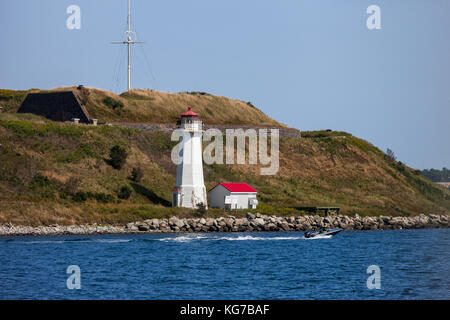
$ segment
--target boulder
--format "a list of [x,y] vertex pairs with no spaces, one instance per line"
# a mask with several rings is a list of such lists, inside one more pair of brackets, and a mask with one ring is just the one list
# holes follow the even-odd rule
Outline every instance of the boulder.
[[179,228],[183,226],[184,224],[184,222],[177,217],[171,217],[168,222],[169,225],[172,226],[177,226]]
[[227,218],[225,221],[226,225],[228,228],[232,228],[234,224],[234,219],[230,218]]
[[278,227],[273,223],[267,223],[269,224],[262,225],[263,229],[266,231],[277,231],[278,229]]
[[149,226],[147,224],[141,223],[143,224],[140,224],[137,226],[139,231],[147,231],[149,230]]
[[260,218],[257,218],[253,220],[253,223],[257,226],[261,226],[265,224],[265,223],[264,219]]
[[151,219],[151,225],[155,227],[155,228],[159,228],[160,222],[159,224],[159,219]]
[[134,223],[129,223],[126,225],[126,229],[130,230],[131,231],[139,231],[139,230],[138,226]]

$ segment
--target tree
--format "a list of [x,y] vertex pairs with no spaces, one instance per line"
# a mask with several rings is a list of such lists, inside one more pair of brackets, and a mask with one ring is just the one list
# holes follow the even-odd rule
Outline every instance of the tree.
[[132,169],[131,178],[132,180],[136,182],[140,182],[142,180],[143,176],[143,172],[141,168],[139,167],[135,167]]
[[129,199],[131,195],[132,190],[127,186],[122,186],[118,193],[118,198],[123,199]]
[[197,204],[197,208],[196,213],[198,216],[204,216],[204,215],[206,212],[206,205],[202,202],[201,202]]
[[390,162],[394,162],[396,161],[396,157],[394,153],[391,149],[387,148],[386,154],[387,158],[388,161]]
[[120,170],[126,162],[127,157],[128,155],[127,151],[123,148],[117,145],[116,145],[110,149],[110,163],[113,168]]
[[423,175],[429,179],[435,182],[450,182],[450,170],[445,167],[444,166],[442,170],[434,169],[424,169],[422,172]]

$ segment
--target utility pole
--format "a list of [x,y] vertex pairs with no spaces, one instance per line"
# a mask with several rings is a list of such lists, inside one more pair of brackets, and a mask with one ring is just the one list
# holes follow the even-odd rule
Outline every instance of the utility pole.
[[131,46],[132,44],[141,43],[145,43],[136,41],[137,37],[136,32],[132,31],[131,28],[131,21],[130,0],[128,0],[128,9],[127,22],[128,28],[124,33],[124,41],[120,42],[112,42],[112,44],[125,44],[127,45],[128,53],[128,58],[127,79],[127,90],[129,91],[131,88]]

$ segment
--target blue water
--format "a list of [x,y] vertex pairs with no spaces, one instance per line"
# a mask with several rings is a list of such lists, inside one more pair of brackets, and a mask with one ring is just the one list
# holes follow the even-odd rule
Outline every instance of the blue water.
[[[304,239],[301,233],[170,234],[87,236],[18,237],[0,238],[0,299],[450,299],[450,229],[433,230],[353,231],[343,232],[329,239]],[[66,270],[69,265],[78,265],[81,270],[81,289],[69,290],[66,285],[67,276]],[[379,265],[381,272],[380,279],[381,289],[368,289],[366,283],[369,276],[366,272],[369,265]]]

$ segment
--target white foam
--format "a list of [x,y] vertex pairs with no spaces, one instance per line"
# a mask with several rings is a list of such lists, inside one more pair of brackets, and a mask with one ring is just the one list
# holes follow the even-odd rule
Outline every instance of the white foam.
[[217,241],[221,240],[230,241],[272,241],[295,240],[301,240],[326,239],[330,239],[333,235],[318,235],[312,238],[306,238],[303,236],[283,236],[265,237],[261,237],[249,235],[242,236],[226,236],[220,237],[213,235],[207,235],[209,236],[201,235],[195,236],[181,236],[161,238],[155,240],[166,242],[189,242],[194,240]]
[[[221,240],[224,241],[274,241],[299,240],[330,239],[333,235],[320,235],[310,238],[306,238],[303,236],[266,236],[238,235],[220,236],[211,234],[205,235],[199,235],[189,234],[187,235],[161,238],[153,240],[165,242],[178,242],[182,243],[196,240],[215,241]],[[46,244],[51,243],[56,244],[72,242],[77,243],[97,242],[98,243],[122,243],[134,241],[137,239],[78,239],[70,240],[72,239],[57,240],[18,241],[15,243],[36,244]]]
[[304,237],[257,237],[251,236],[247,235],[249,236],[228,237],[222,237],[211,240],[219,240],[238,241],[259,241],[278,240],[293,240],[304,239]]
[[308,240],[321,239],[328,239],[332,238],[332,235],[317,235],[311,238],[304,238]]
[[195,236],[184,236],[170,237],[158,239],[155,240],[167,242],[169,241],[178,242],[188,242],[194,240],[198,240],[205,239],[208,237],[204,236],[199,235]]
[[134,240],[130,239],[97,239],[94,241],[104,243],[115,243],[130,242]]
[[[42,241],[14,241],[14,243],[29,244],[41,244],[58,243],[64,243],[69,241],[61,240],[56,240],[50,241],[44,240]],[[79,242],[81,242],[80,240]]]

